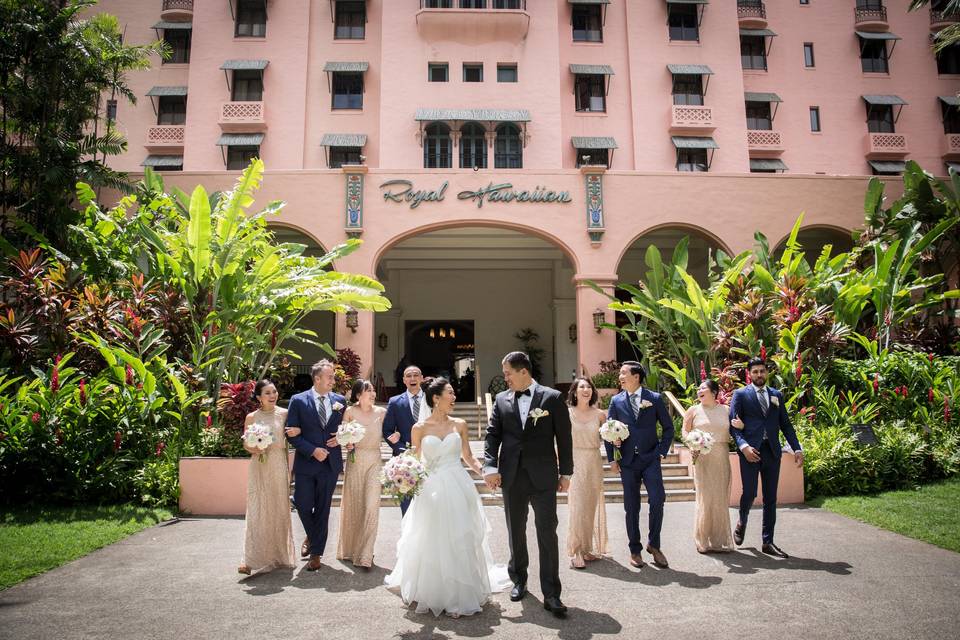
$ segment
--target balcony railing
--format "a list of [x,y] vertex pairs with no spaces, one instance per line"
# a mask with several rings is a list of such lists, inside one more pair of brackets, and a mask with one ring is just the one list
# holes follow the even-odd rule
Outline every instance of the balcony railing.
[[897,156],[901,156],[908,153],[908,139],[904,134],[890,133],[876,133],[872,132],[868,134],[867,143],[868,148],[867,153],[870,155]]
[[860,28],[887,29],[889,26],[886,7],[882,6],[877,6],[867,7],[855,7],[855,25]]
[[420,34],[427,42],[452,40],[459,43],[473,46],[493,42],[505,41],[518,43],[526,37],[529,29],[530,15],[527,11],[527,0],[487,0],[483,2],[460,2],[456,0],[420,0],[420,9],[416,15],[417,27]]
[[960,14],[955,11],[935,10],[930,8],[930,23],[931,29],[937,30],[954,23],[960,22]]
[[471,9],[478,10],[489,9],[526,10],[526,0],[487,0],[479,2],[466,2],[462,3],[458,0],[420,0],[420,9]]
[[672,110],[671,128],[676,129],[711,129],[715,128],[712,112],[712,107],[697,105],[673,105]]
[[765,4],[760,0],[738,0],[737,5],[738,17],[741,19],[759,19],[766,20]]
[[162,4],[161,17],[164,20],[179,21],[186,20],[192,17],[193,11],[193,0],[163,0]]
[[262,131],[266,129],[265,112],[265,104],[261,101],[233,101],[223,103],[221,107],[219,122],[222,130],[228,132],[249,132]]
[[960,134],[953,133],[945,135],[946,147],[946,155],[955,156],[960,155]]
[[777,131],[767,130],[747,130],[747,142],[748,150],[752,152],[779,152],[783,151],[783,145],[781,133]]
[[185,125],[157,125],[149,127],[147,134],[147,140],[145,146],[157,148],[172,148],[184,146],[184,139]]

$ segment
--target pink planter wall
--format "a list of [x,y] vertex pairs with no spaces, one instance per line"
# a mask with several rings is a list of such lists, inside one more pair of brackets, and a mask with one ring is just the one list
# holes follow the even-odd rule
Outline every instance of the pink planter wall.
[[190,457],[181,459],[179,464],[181,493],[179,503],[180,511],[186,514],[197,515],[244,515],[246,510],[247,488],[247,476],[249,465],[258,463],[248,458]]
[[[800,504],[804,502],[804,475],[802,467],[797,467],[791,455],[785,452],[781,464],[777,503],[781,505]],[[731,468],[731,488],[729,506],[734,507],[739,505],[739,501],[742,491],[738,454],[731,452],[729,456]],[[689,474],[693,477],[694,470],[691,453],[687,448],[677,446],[676,450],[679,454],[681,463],[688,464]],[[754,503],[757,507],[762,504],[762,487],[758,492],[758,496]]]

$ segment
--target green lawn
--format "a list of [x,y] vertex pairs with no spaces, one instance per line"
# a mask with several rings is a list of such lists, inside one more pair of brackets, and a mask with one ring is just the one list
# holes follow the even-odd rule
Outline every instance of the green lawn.
[[171,511],[124,505],[111,506],[71,507],[30,507],[0,510],[0,589],[5,589],[25,579],[66,563],[150,526],[173,517]]
[[871,496],[847,496],[815,499],[809,503],[813,506],[822,507],[855,519],[960,553],[960,479],[954,479],[923,486],[913,490],[892,491]]

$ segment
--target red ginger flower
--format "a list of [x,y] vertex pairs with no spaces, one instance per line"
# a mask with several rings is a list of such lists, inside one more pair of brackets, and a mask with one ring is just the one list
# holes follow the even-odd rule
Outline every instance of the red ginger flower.
[[31,422],[34,424],[38,424],[40,420],[41,417],[39,412],[34,412],[31,416]]
[[761,341],[760,348],[760,358],[765,361],[766,361],[767,357],[767,352],[765,347]]
[[85,406],[87,401],[86,388],[86,379],[81,379],[79,385],[79,397],[81,406]]
[[163,453],[166,448],[166,444],[162,441],[157,444],[155,454],[156,457],[161,457]]
[[115,453],[119,451],[121,447],[122,439],[122,435],[120,431],[116,431],[114,436],[114,440],[113,447]]
[[134,385],[134,373],[132,367],[128,364],[125,368],[125,380],[127,385]]
[[934,391],[932,387],[928,389],[928,402],[933,404],[934,400]]
[[701,382],[706,380],[707,378],[707,374],[704,363],[701,359],[700,364],[700,376]]
[[206,428],[208,428],[208,429],[212,427],[212,416],[208,414],[206,416]]
[[875,374],[872,385],[873,385],[873,389],[874,393],[878,393],[879,391],[879,374]]

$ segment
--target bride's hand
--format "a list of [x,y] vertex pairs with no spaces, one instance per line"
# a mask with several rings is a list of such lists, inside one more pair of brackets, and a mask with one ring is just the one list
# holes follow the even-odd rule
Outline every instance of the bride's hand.
[[293,437],[299,436],[302,430],[298,427],[285,427],[285,434],[288,438]]
[[400,439],[400,435],[399,431],[396,431],[387,437],[387,441],[391,444],[396,444],[398,443]]
[[739,430],[743,430],[745,425],[742,420],[738,417],[734,417],[730,422],[734,428]]

